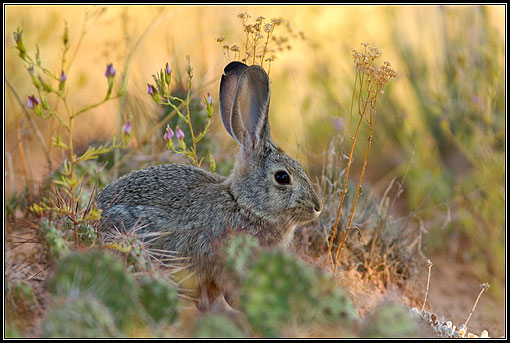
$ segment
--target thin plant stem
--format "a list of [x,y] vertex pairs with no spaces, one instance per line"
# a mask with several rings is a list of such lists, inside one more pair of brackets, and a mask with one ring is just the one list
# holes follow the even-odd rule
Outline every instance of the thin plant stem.
[[25,178],[25,182],[30,194],[31,186],[29,182],[28,172],[26,164],[26,160],[23,147],[21,135],[21,119],[18,124],[18,128],[17,132],[18,138],[17,136],[18,149],[20,156],[24,174]]
[[357,138],[359,130],[362,120],[362,115],[360,117],[353,140],[350,153],[345,175],[343,188],[339,206],[336,217],[335,224],[333,228],[332,235],[328,248],[328,253],[326,263],[328,262],[332,247],[336,234],[341,210],[346,193],[346,189],[348,177],[352,161],[353,151],[354,153],[354,148]]
[[475,309],[482,294],[490,288],[490,285],[487,283],[483,283],[481,286],[481,290],[478,295],[476,300],[466,321],[464,324],[464,325],[467,329],[467,325]]
[[20,105],[27,119],[36,135],[36,136],[39,141],[41,148],[42,148],[46,158],[48,166],[48,170],[51,171],[52,165],[50,155],[43,137],[37,125],[30,115],[26,109],[24,104],[21,100],[18,94],[12,85],[6,77],[5,79],[6,83]]
[[427,260],[428,268],[428,276],[427,281],[426,292],[423,304],[421,310],[422,311],[424,310],[426,303],[428,295],[429,290],[431,271],[431,267],[432,269],[433,264],[430,260]]
[[192,125],[190,115],[190,95],[192,86],[192,82],[190,77],[189,83],[189,87],[186,100],[187,120],[187,122],[189,126],[193,144],[193,152],[194,162],[197,167],[199,167],[198,156],[197,158],[196,147],[196,142]]
[[[132,59],[135,53],[138,49],[142,42],[155,25],[162,19],[157,17],[161,15],[158,13],[144,31],[141,35],[136,42],[134,46],[129,52],[126,58],[125,70],[122,74],[121,87],[122,89],[125,84],[127,82],[127,78]],[[122,128],[122,115],[124,111],[126,95],[127,91],[121,96],[119,109],[117,119],[117,135],[120,135]],[[118,162],[120,158],[120,154],[119,149],[115,149],[113,153],[114,154],[114,158],[112,170],[114,179],[118,177],[119,166]]]
[[[337,251],[335,262],[334,270],[336,271],[339,263],[339,261],[343,247],[347,239],[349,231],[351,227],[352,221],[354,214],[355,208],[359,194],[361,190],[361,186],[365,171],[368,160],[368,155],[370,147],[372,140],[372,130],[373,128],[371,124],[370,129],[370,133],[365,154],[365,157],[361,174],[358,185],[357,191],[354,200],[349,221],[342,242]],[[363,117],[364,116],[360,117],[360,121],[362,121]]]

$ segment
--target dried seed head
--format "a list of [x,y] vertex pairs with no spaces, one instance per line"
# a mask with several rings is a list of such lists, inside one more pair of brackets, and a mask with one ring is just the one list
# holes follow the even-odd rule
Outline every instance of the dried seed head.
[[272,24],[275,25],[280,25],[282,23],[282,19],[280,18],[272,18],[271,21]]

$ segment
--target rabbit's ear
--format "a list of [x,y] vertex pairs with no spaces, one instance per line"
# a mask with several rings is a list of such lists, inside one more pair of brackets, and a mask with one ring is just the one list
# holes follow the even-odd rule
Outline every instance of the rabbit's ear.
[[268,112],[270,97],[270,84],[269,79],[264,69],[256,65],[249,67],[240,75],[232,107],[231,122],[231,128],[232,132],[239,144],[247,148],[252,149],[256,147],[260,141],[263,141],[269,138]]
[[220,111],[223,124],[227,131],[232,137],[236,139],[232,132],[231,125],[232,105],[235,97],[235,93],[238,82],[241,74],[248,66],[240,62],[235,61],[230,63],[225,67],[224,72],[221,79],[220,88],[220,93],[219,97],[220,101]]

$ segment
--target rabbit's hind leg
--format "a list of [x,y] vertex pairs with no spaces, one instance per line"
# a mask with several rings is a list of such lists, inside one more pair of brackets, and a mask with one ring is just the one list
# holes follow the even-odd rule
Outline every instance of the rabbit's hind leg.
[[218,297],[222,295],[222,293],[215,283],[209,280],[206,280],[200,284],[199,289],[199,293],[197,307],[201,312],[205,312],[211,310],[214,302]]

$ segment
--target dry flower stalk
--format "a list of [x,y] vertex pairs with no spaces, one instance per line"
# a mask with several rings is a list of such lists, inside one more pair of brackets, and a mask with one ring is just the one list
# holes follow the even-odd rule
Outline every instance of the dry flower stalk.
[[[374,60],[381,56],[381,51],[377,48],[366,43],[361,43],[364,47],[364,52],[358,52],[352,48],[353,59],[356,69],[356,73],[351,104],[350,115],[350,133],[353,140],[346,171],[342,193],[335,223],[331,234],[326,261],[328,263],[333,243],[336,236],[339,219],[341,210],[346,193],[346,187],[354,149],[357,139],[360,127],[363,120],[369,125],[369,136],[362,169],[348,224],[342,241],[337,250],[334,262],[334,269],[336,272],[342,251],[350,230],[357,200],[361,190],[361,186],[368,160],[368,153],[371,145],[376,111],[377,97],[384,92],[382,90],[391,77],[396,77],[396,73],[392,68],[389,62],[384,62],[383,66],[376,69],[374,66]],[[358,108],[359,120],[353,137],[352,135],[352,112],[356,94]],[[358,86],[360,89],[356,92]]]

